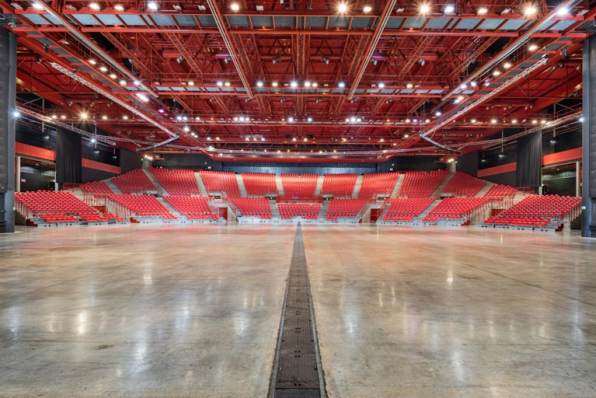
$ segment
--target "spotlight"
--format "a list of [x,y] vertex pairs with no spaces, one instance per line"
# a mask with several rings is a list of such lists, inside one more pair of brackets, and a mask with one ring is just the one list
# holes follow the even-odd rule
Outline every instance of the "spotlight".
[[111,73],[109,76],[110,78],[115,80],[117,77],[118,76],[114,73]]
[[188,82],[189,87],[190,86],[194,86],[195,84],[195,82],[191,80],[191,81]]
[[125,9],[123,5],[119,4],[118,4],[114,6],[114,10],[118,11],[119,12],[123,12]]
[[440,117],[442,114],[442,112],[440,111],[436,111],[435,114],[436,117]]
[[264,85],[262,81],[257,81],[257,84],[256,82],[257,87],[263,87],[263,85]]
[[97,62],[92,58],[87,61],[92,65],[96,65]]
[[456,12],[455,11],[455,7],[452,5],[446,5],[444,11],[444,13],[448,14]]
[[37,10],[43,10],[43,6],[39,3],[35,2],[34,4],[33,2],[33,8]]
[[488,13],[488,9],[485,7],[481,7],[477,10],[477,14],[480,15],[486,15]]
[[95,2],[91,2],[89,5],[89,9],[90,8],[93,10],[98,11],[100,10],[100,6],[99,4]]
[[297,88],[298,84],[296,81],[291,81],[290,86],[293,88]]
[[510,122],[513,124],[517,124],[517,119],[514,119]]
[[413,88],[413,84],[411,83],[407,83],[406,86],[406,88],[410,89]]
[[147,8],[152,11],[157,11],[159,8],[159,4],[155,1],[149,1],[147,4]]
[[345,3],[340,3],[338,6],[338,12],[341,13],[346,13],[348,10],[348,5]]
[[183,131],[188,133],[190,130],[191,129],[187,126],[186,125],[183,129]]
[[556,13],[560,16],[565,16],[569,14],[569,9],[566,7],[562,7],[558,9]]
[[237,3],[232,3],[230,7],[230,8],[232,11],[236,11],[236,12],[240,10],[240,5]]
[[529,51],[536,51],[538,49],[538,45],[534,44],[531,44],[528,48]]
[[108,71],[108,68],[106,66],[102,65],[102,67],[101,65],[99,69],[101,72],[105,72],[104,73]]
[[525,7],[524,11],[524,15],[528,17],[534,16],[537,12],[537,8],[533,5],[529,5]]
[[364,13],[368,13],[372,11],[372,6],[367,5],[363,7],[363,11]]
[[95,137],[92,137],[90,140],[91,143],[96,143],[97,141]]
[[82,112],[80,115],[80,117],[82,120],[86,120],[88,118],[88,114],[86,112]]
[[272,81],[272,87],[278,87],[278,83],[274,81],[273,83]]
[[21,117],[21,113],[20,112],[15,110],[13,113],[13,117],[16,118],[17,118]]
[[231,83],[228,81],[227,80],[224,84],[226,87],[230,87]]
[[477,87],[477,83],[476,81],[472,81],[471,83],[470,81],[470,86],[473,87]]
[[122,79],[119,81],[119,84],[122,86],[126,86],[127,82],[126,80]]
[[341,81],[338,83],[338,87],[341,88],[345,88],[345,82]]
[[464,83],[460,85],[460,89],[464,90],[467,89],[467,84]]
[[311,87],[311,82],[309,81],[305,81],[304,83],[304,87],[308,88]]
[[309,123],[313,121],[312,117],[308,117],[307,120]]
[[579,118],[579,122],[582,123],[584,122],[584,117],[582,116]]
[[422,4],[421,4],[419,8],[419,12],[422,14],[426,14],[430,12],[431,8],[429,4],[424,3]]
[[217,81],[216,85],[219,87],[222,87],[223,86],[223,82],[221,81]]
[[506,62],[503,64],[503,68],[506,69],[507,69],[511,68],[512,64],[510,62]]
[[381,88],[381,89],[385,87],[385,84],[382,82],[378,84],[378,87]]
[[502,73],[501,72],[497,70],[496,69],[493,73],[493,76],[497,77],[498,76]]
[[102,118],[102,120],[107,120],[108,118],[108,116],[107,115],[103,115]]
[[497,122],[497,119],[491,119],[491,123],[494,124],[498,123]]

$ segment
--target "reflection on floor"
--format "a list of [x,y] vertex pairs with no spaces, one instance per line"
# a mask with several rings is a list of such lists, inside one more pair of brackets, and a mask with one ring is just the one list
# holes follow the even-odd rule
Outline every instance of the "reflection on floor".
[[[91,227],[48,229],[23,228],[18,235],[0,235],[0,397],[266,397],[295,232],[295,226],[208,226],[128,225],[116,227]],[[569,235],[484,230],[473,228],[445,230],[366,226],[304,226],[303,231],[324,371],[329,397],[596,397],[596,243]]]

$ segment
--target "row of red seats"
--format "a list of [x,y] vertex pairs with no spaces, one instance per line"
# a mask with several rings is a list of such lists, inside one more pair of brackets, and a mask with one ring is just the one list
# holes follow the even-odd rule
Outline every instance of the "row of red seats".
[[281,219],[291,219],[295,217],[301,217],[305,219],[317,219],[321,207],[321,203],[313,204],[305,204],[283,203],[279,203],[278,207]]
[[376,195],[383,194],[389,196],[392,192],[400,173],[394,172],[396,173],[369,173],[363,175],[361,187],[359,193],[359,198],[364,199],[371,199],[376,198]]
[[449,174],[449,171],[445,170],[446,171],[417,172],[406,172],[400,190],[399,197],[418,198],[429,197],[441,183]]
[[529,217],[525,218],[513,217],[505,217],[493,216],[495,217],[490,217],[483,223],[486,225],[506,225],[513,226],[530,227],[534,228],[536,227],[543,228],[547,226],[551,221],[551,217]]
[[167,196],[163,198],[177,211],[189,219],[210,219],[217,220],[219,219],[219,215],[213,212],[209,204],[209,199],[205,197],[189,196]]
[[319,176],[316,174],[304,174],[300,176],[296,174],[281,174],[281,178],[285,196],[295,198],[314,197]]
[[346,218],[356,217],[360,211],[369,201],[365,199],[333,199],[329,201],[327,212],[327,220],[336,220],[341,217]]
[[30,215],[29,213],[56,213],[77,215],[83,213],[96,213],[96,209],[88,205],[74,196],[69,192],[62,191],[58,192],[54,191],[38,191],[34,192],[16,192],[15,196],[17,211],[26,217]]
[[232,200],[232,201],[240,211],[242,216],[246,216],[259,217],[262,219],[272,219],[271,211],[271,207],[269,199],[263,198],[236,198]]
[[499,217],[506,217],[510,216],[517,217],[555,217],[562,219],[567,216],[572,219],[580,215],[581,211],[581,198],[564,196],[551,195],[539,196],[535,195],[526,197],[520,202],[500,214]]
[[264,196],[268,194],[277,194],[277,185],[275,179],[275,174],[263,173],[241,173],[241,176],[244,183],[246,189],[247,195]]
[[162,185],[169,195],[179,195],[184,196],[197,195],[201,194],[195,174],[192,170],[179,169],[177,170],[170,170],[162,168],[153,168],[149,170],[155,177],[158,182]]
[[121,192],[125,194],[140,193],[146,193],[149,191],[156,191],[158,190],[142,169],[135,169],[119,176],[112,178],[112,182],[119,188]]
[[452,198],[443,199],[434,209],[433,208],[427,216],[423,218],[423,221],[428,222],[435,222],[442,219],[462,219],[467,218],[475,211],[482,206],[491,202],[488,198],[477,198],[456,197]]
[[103,181],[94,181],[96,182],[91,182],[83,184],[80,187],[82,191],[91,193],[96,194],[96,193],[105,194],[112,194],[114,193],[110,187]]
[[401,198],[397,199],[389,199],[389,207],[386,213],[383,217],[383,221],[411,221],[422,213],[434,202],[434,198]]
[[80,216],[81,220],[91,222],[108,222],[111,220],[119,221],[123,221],[123,219],[122,218],[110,213],[104,213],[103,215],[97,214],[83,214]]
[[498,185],[498,184],[490,187],[490,189],[485,193],[484,197],[489,197],[499,199],[501,200],[506,197],[516,195],[514,194],[518,191],[514,188],[509,186],[503,185]]
[[129,210],[132,216],[143,217],[160,217],[165,220],[176,219],[176,217],[160,202],[153,196],[149,195],[116,194],[115,194],[109,196],[109,199]]
[[357,178],[357,174],[326,174],[324,177],[321,193],[323,195],[331,195],[339,197],[350,197],[352,196]]
[[75,216],[58,213],[48,213],[46,214],[39,214],[39,217],[43,219],[45,221],[49,223],[69,223],[78,222],[78,217]]
[[209,193],[220,193],[224,197],[238,198],[241,196],[238,185],[235,173],[231,172],[211,171],[200,171],[201,177],[206,188]]
[[442,193],[445,194],[449,193],[456,196],[473,197],[477,195],[478,193],[486,184],[484,181],[480,180],[469,175],[461,172],[456,172],[455,174],[442,190]]

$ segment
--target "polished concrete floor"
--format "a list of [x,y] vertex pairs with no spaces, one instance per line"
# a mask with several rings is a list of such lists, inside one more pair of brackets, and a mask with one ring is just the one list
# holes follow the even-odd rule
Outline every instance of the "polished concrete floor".
[[[0,397],[266,397],[295,232],[294,226],[133,226],[44,229],[20,229],[16,235],[0,235]],[[573,235],[495,231],[472,228],[448,230],[366,226],[302,226],[328,395],[333,397],[596,397],[596,243]]]

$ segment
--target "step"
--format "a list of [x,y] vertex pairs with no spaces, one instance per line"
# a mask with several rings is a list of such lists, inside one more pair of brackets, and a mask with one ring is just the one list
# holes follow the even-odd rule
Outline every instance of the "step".
[[445,177],[445,178],[433,192],[430,196],[431,197],[435,197],[435,198],[439,197],[439,196],[443,189],[453,177],[455,174],[455,172],[451,172],[450,174]]
[[237,183],[238,185],[241,196],[241,197],[245,198],[248,196],[247,193],[241,174],[236,174]]
[[158,197],[157,199],[174,215],[179,219],[183,218],[186,219],[186,218],[177,211],[164,199],[162,197]]
[[393,198],[397,198],[399,194],[402,184],[405,178],[405,174],[399,174],[395,185],[390,197]]
[[163,186],[159,183],[155,177],[150,171],[146,169],[142,169],[147,176],[153,184],[161,194],[162,196],[164,195],[168,195],[168,193]]
[[275,200],[270,200],[270,204],[272,217],[277,218],[281,218],[277,204]]
[[320,211],[318,215],[318,219],[325,220],[327,216],[328,205],[329,201],[324,201],[321,206]]
[[114,193],[118,194],[122,194],[122,192],[113,182],[111,178],[107,179],[103,181],[111,188]]
[[494,183],[483,180],[481,181],[485,182],[485,186],[476,194],[476,197],[484,197],[485,194],[489,191],[491,187],[495,185]]
[[420,220],[427,216],[440,202],[441,204],[441,200],[436,200],[426,209],[418,216],[414,219],[420,219]]
[[324,176],[319,175],[315,191],[315,196],[320,196],[323,184]]
[[358,175],[354,188],[352,195],[352,198],[356,199],[360,196],[359,195],[362,184],[363,179],[363,175]]
[[195,176],[202,196],[208,196],[208,193],[201,176],[199,172],[195,172]]
[[285,196],[285,192],[283,186],[281,178],[279,175],[275,175],[275,179],[278,192],[280,196]]

